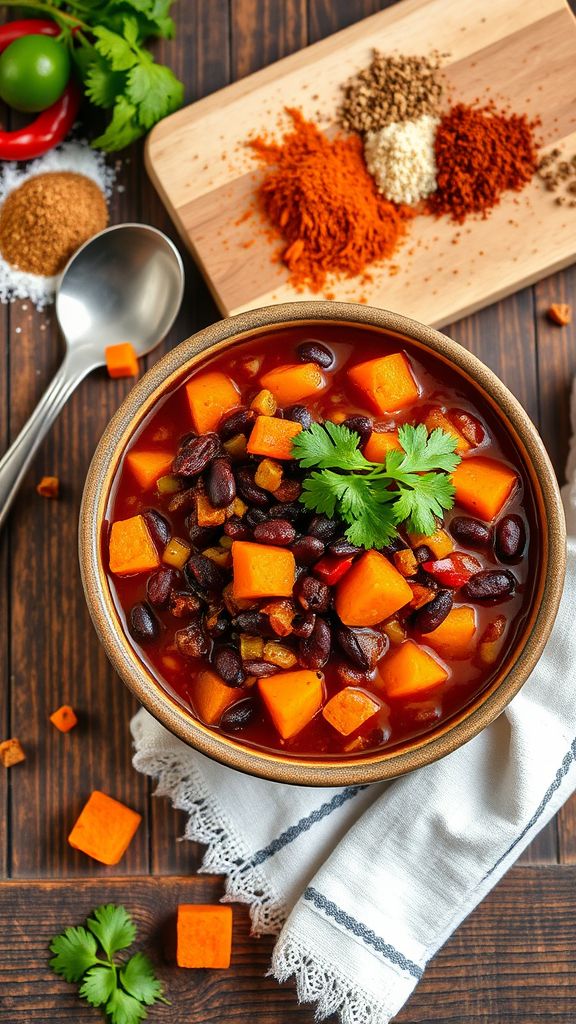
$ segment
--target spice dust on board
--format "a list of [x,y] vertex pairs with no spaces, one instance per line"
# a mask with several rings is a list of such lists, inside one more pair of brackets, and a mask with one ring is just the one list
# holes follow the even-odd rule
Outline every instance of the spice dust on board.
[[30,163],[25,169],[15,164],[6,164],[0,173],[0,301],[4,303],[19,299],[29,298],[39,310],[52,302],[58,277],[71,255],[88,239],[108,225],[107,198],[110,196],[116,173],[106,165],[103,155],[80,143],[68,143]]

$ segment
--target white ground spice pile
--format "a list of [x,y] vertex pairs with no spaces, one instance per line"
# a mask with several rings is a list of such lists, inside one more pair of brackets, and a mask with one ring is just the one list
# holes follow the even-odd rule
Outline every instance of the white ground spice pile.
[[[103,154],[92,149],[85,142],[70,142],[62,145],[24,166],[20,163],[4,163],[0,170],[0,206],[8,195],[32,177],[50,172],[66,171],[84,175],[96,183],[106,198],[110,197],[115,179],[115,171],[106,164]],[[52,302],[58,278],[23,272],[10,265],[0,254],[0,302],[7,303],[17,299],[30,299],[37,308],[41,309]]]
[[426,114],[413,121],[394,122],[377,131],[368,133],[365,139],[365,158],[368,169],[375,180],[379,191],[390,201],[413,206],[436,190],[435,134],[440,119]]

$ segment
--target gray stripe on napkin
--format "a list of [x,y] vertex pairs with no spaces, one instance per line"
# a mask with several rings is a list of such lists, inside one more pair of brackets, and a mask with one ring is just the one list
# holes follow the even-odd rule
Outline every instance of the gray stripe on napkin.
[[371,929],[352,917],[321,893],[312,887],[308,887],[304,893],[304,899],[312,903],[346,929],[361,939],[396,965],[402,968],[419,980],[423,974],[423,969],[404,955],[393,946],[386,942]]

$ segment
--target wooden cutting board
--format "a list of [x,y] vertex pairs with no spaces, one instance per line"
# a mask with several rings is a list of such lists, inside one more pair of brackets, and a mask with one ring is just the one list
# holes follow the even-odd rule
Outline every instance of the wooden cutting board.
[[[334,129],[341,82],[370,61],[371,49],[427,55],[432,48],[446,54],[445,73],[454,97],[467,102],[487,98],[541,119],[540,139],[546,149],[558,146],[569,159],[576,151],[576,21],[563,0],[405,0],[398,4],[258,72],[172,115],[153,129],[146,147],[147,169],[185,243],[190,247],[224,315],[276,302],[324,296],[295,290],[277,256],[282,247],[251,212],[254,190],[263,172],[245,144],[250,135],[278,130],[286,121],[284,105],[296,106],[325,129]],[[413,222],[407,241],[392,262],[375,268],[371,284],[350,278],[326,287],[330,298],[386,307],[436,326],[464,316],[576,260],[576,209],[558,205],[537,178],[521,194],[509,193],[486,220],[469,220],[463,227],[421,215]]]

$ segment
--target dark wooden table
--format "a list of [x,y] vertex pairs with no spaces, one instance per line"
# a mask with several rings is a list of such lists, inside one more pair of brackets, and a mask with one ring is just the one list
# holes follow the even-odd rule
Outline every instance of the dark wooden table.
[[[264,978],[273,941],[250,939],[246,909],[236,907],[233,965],[229,972],[184,972],[162,962],[158,937],[179,900],[217,900],[222,892],[222,879],[195,876],[202,850],[189,842],[177,843],[185,822],[164,800],[153,799],[150,783],[132,769],[128,722],[137,705],[112,671],[96,639],[84,602],[76,556],[77,517],[86,470],[100,433],[130,386],[97,373],[84,382],[51,432],[27,478],[0,541],[0,736],[18,735],[27,751],[27,763],[0,773],[0,989],[0,1021],[9,1024],[97,1021],[100,1015],[75,999],[72,989],[47,971],[47,941],[58,929],[80,921],[97,903],[121,899],[133,910],[172,996],[173,1007],[154,1010],[151,1018],[179,1024],[228,1024],[233,1020],[272,1024],[314,1020],[311,1007],[297,1007],[293,989]],[[572,800],[540,835],[502,882],[440,952],[397,1022],[573,1024],[576,1016],[576,805]],[[374,0],[183,0],[177,7],[178,39],[157,49],[185,83],[188,103],[387,5]],[[569,384],[576,369],[576,329],[550,326],[543,313],[552,301],[576,302],[576,268],[571,268],[445,330],[485,361],[508,385],[538,425],[561,478],[567,449]],[[7,446],[25,421],[60,361],[61,346],[51,313],[38,314],[29,303],[0,308],[0,451]],[[65,838],[87,796],[98,787],[140,811],[145,820],[121,865],[108,870],[69,848]],[[112,221],[142,220],[174,233],[144,171],[140,145],[122,159]],[[182,312],[163,348],[169,348],[219,316],[192,261],[186,256],[187,286]],[[63,737],[48,722],[48,715],[65,700],[80,711],[79,729]],[[56,473],[64,483],[61,501],[42,501],[34,491],[42,474]]]

